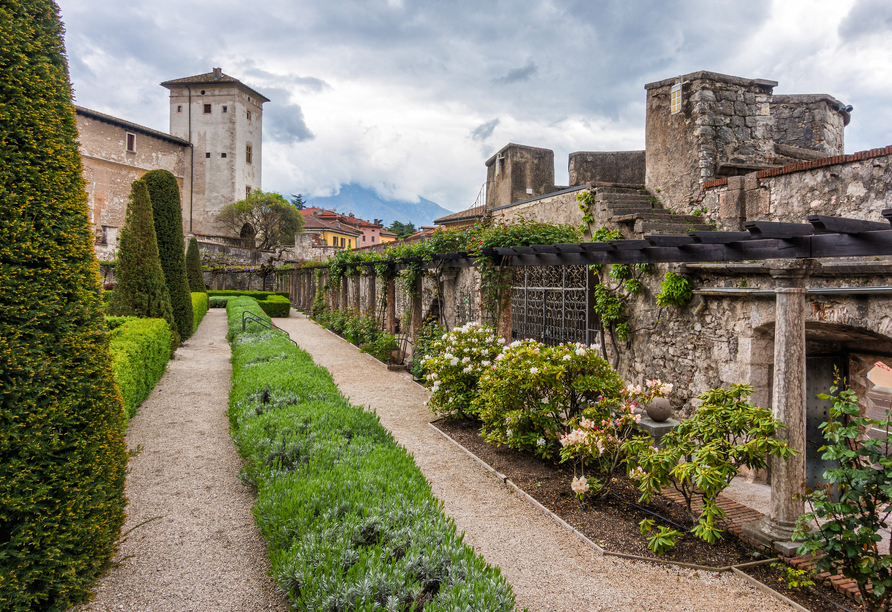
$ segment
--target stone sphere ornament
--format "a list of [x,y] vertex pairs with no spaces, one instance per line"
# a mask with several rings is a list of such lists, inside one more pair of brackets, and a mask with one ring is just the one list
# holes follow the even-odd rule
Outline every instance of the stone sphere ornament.
[[663,422],[670,418],[672,411],[672,407],[668,399],[664,398],[656,398],[648,404],[645,410],[649,418],[656,422]]

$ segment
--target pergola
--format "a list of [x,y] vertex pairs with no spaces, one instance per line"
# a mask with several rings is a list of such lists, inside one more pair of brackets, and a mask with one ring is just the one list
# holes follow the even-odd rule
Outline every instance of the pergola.
[[[803,502],[793,499],[806,475],[806,346],[805,335],[807,278],[817,267],[816,259],[840,257],[867,257],[892,255],[892,208],[881,212],[884,221],[868,221],[821,215],[807,216],[807,224],[753,221],[743,223],[746,231],[693,232],[682,235],[648,235],[641,239],[572,244],[539,245],[484,249],[481,254],[488,257],[500,257],[504,266],[557,266],[597,264],[682,263],[736,262],[774,260],[768,269],[776,284],[774,291],[776,299],[772,412],[786,427],[781,434],[798,453],[786,461],[772,460],[770,474],[772,492],[770,513],[761,521],[744,527],[747,536],[767,544],[790,541],[796,520],[803,510]],[[476,256],[466,253],[435,254],[424,267],[457,268],[475,266]],[[410,261],[397,262],[397,269],[405,267]],[[791,551],[792,547],[779,546],[780,550]],[[347,264],[354,267],[373,264]]]

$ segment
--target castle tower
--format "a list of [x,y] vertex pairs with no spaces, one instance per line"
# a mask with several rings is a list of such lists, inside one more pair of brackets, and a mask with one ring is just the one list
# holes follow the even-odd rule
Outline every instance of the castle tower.
[[490,210],[496,207],[541,196],[554,191],[554,155],[553,150],[510,143],[486,161],[487,171],[486,196],[486,208]]
[[184,228],[187,232],[215,235],[226,235],[231,233],[213,220],[222,208],[244,198],[250,191],[261,188],[262,132],[262,104],[270,100],[238,80],[223,73],[221,68],[214,68],[212,72],[168,81],[160,84],[170,90],[170,135],[192,142],[192,151],[186,154],[191,157],[192,181],[191,201],[183,201]]

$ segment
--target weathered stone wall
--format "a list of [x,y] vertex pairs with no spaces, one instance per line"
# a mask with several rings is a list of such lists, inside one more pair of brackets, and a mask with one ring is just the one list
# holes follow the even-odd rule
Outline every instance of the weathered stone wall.
[[645,159],[645,151],[594,152],[575,152],[570,154],[568,164],[570,186],[578,186],[596,182],[644,185],[646,168]]
[[492,209],[491,214],[494,221],[498,223],[508,223],[522,217],[535,221],[579,225],[582,221],[582,214],[578,207],[576,195],[584,191],[586,186],[572,188],[533,199]]
[[510,143],[486,161],[487,171],[486,208],[490,209],[539,196],[555,191],[554,182],[554,155],[552,150]]
[[840,102],[828,95],[807,95],[773,95],[770,101],[770,111],[772,122],[772,138],[776,143],[815,150],[827,156],[844,154],[844,128],[850,117],[848,112],[839,110]]
[[[177,179],[183,203],[189,204],[189,183],[188,170],[185,158],[188,147],[92,117],[79,112],[76,117],[79,137],[79,148],[83,162],[83,173],[86,184],[90,217],[96,237],[96,250],[100,259],[109,260],[113,259],[117,250],[118,229],[123,226],[132,182],[153,169],[169,170]],[[126,136],[129,132],[135,135],[135,152],[126,151]]]

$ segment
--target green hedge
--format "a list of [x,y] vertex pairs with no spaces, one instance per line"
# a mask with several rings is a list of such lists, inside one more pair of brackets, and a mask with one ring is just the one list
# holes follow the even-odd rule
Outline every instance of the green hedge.
[[276,295],[289,298],[289,292],[255,291],[218,290],[210,290],[207,292],[209,297],[222,296],[226,296],[230,297],[234,296],[243,297],[251,297],[258,300],[263,300],[268,299],[271,295]]
[[465,610],[514,611],[514,595],[497,568],[489,567],[457,534],[453,521],[443,515],[441,505],[406,450],[397,444],[375,415],[349,403],[336,387],[329,373],[281,334],[250,323],[245,333],[241,331],[242,311],[263,314],[252,299],[232,299],[227,306],[233,370],[229,412],[232,435],[246,464],[243,476],[259,490],[254,516],[269,545],[272,573],[297,610]]
[[193,321],[193,335],[209,309],[209,302],[207,294],[203,292],[192,292],[191,297],[192,307],[194,316]]
[[171,354],[170,349],[172,334],[170,327],[164,319],[125,317],[108,317],[107,321],[114,372],[123,399],[127,417],[132,418],[141,404],[148,396],[164,372]]
[[226,308],[228,301],[232,298],[237,296],[213,296],[209,298],[209,308]]
[[262,300],[257,300],[258,305],[269,317],[284,318],[289,317],[291,306],[289,298],[278,295],[271,295],[268,299]]

